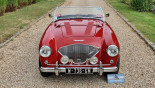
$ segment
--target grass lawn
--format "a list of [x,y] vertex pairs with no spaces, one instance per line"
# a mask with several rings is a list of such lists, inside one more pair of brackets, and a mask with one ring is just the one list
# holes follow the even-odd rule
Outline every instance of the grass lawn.
[[107,0],[111,5],[121,13],[124,17],[128,19],[128,21],[132,23],[137,29],[141,31],[142,34],[150,40],[155,43],[155,14],[154,14],[150,12],[138,12],[130,8],[131,7],[127,5],[120,2],[120,0]]
[[3,16],[0,17],[0,43],[4,42],[7,39],[17,32],[25,26],[29,24],[31,22],[32,22],[41,16],[46,13],[53,8],[54,8],[61,3],[65,1],[66,0],[41,0],[41,1],[37,3],[30,6],[25,7],[14,12],[7,13]]

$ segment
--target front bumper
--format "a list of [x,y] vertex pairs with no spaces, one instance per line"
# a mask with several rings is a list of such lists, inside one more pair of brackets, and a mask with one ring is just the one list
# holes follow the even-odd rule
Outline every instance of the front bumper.
[[[42,72],[49,72],[56,73],[56,75],[59,75],[59,73],[65,73],[66,72],[66,68],[62,67],[58,68],[57,69],[53,67],[54,68],[48,67],[41,67],[40,70]],[[93,67],[95,68],[91,68],[93,69],[93,73],[99,73],[99,75],[102,75],[103,72],[116,72],[118,68],[116,67],[103,67],[105,68]]]
[[[67,67],[58,67],[58,65],[56,62],[56,67],[40,67],[40,71],[43,72],[47,72],[56,73],[54,74],[59,75],[59,73],[66,73],[66,71]],[[100,66],[98,67],[91,67],[94,74],[95,73],[99,73],[99,75],[102,75],[104,71],[105,72],[115,72],[119,69],[116,67],[102,67],[102,63],[100,61]],[[86,66],[86,68],[87,68],[87,67]],[[90,67],[89,66],[89,68],[90,68]]]

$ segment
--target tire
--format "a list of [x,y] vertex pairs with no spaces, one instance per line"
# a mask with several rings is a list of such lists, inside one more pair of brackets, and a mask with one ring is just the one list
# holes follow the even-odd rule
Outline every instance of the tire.
[[39,58],[39,69],[41,76],[45,77],[49,77],[51,74],[52,73],[42,72],[40,70],[41,66],[42,66]]
[[116,65],[118,69],[117,70],[116,72],[106,72],[102,74],[105,76],[107,76],[107,74],[118,74],[120,65],[120,55],[117,62],[117,65]]

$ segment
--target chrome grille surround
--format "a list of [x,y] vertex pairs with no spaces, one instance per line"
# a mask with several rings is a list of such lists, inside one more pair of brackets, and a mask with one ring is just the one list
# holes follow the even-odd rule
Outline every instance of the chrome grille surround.
[[59,48],[58,52],[63,56],[68,56],[70,60],[71,58],[73,61],[73,63],[79,63],[79,59],[81,63],[84,63],[86,61],[87,57],[88,59],[94,56],[99,52],[99,48],[97,47],[92,46],[83,44],[71,44],[73,45],[69,45]]

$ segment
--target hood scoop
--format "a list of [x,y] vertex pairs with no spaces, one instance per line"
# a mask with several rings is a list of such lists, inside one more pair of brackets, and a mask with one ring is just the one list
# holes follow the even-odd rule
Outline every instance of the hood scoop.
[[89,22],[84,24],[80,23],[76,24],[78,23],[73,23],[65,22],[64,25],[61,26],[62,33],[64,37],[93,37],[95,35],[97,26],[94,25],[94,22]]

